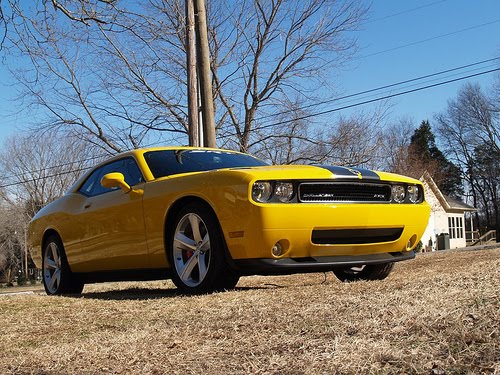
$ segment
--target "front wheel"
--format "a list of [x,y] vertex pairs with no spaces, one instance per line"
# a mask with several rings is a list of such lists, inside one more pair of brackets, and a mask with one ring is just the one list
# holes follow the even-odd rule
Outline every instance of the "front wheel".
[[215,291],[234,288],[238,279],[229,267],[225,257],[225,243],[216,218],[212,212],[203,205],[198,203],[191,203],[178,212],[175,218],[167,240],[167,254],[172,270],[172,279],[174,283],[182,292],[190,294],[210,293]]
[[388,263],[384,264],[364,265],[359,266],[347,267],[340,267],[333,270],[333,272],[339,280],[344,282],[348,281],[367,280],[382,280],[386,278],[390,273],[393,269],[394,263]]
[[67,261],[62,242],[58,237],[53,235],[47,239],[44,249],[42,266],[43,272],[43,282],[46,293],[49,295],[80,294],[85,284],[73,276]]

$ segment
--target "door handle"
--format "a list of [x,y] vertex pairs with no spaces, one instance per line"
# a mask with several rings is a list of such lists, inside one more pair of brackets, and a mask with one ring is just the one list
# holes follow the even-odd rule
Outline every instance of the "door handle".
[[91,207],[92,203],[87,203],[84,205],[84,209],[86,209],[90,207]]

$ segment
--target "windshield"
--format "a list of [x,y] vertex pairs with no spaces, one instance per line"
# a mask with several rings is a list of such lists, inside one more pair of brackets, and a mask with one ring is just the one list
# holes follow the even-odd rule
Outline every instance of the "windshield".
[[204,171],[227,168],[263,166],[269,165],[261,160],[249,155],[230,152],[222,150],[196,150],[184,149],[182,150],[167,150],[151,151],[144,154],[145,159],[152,173],[155,178],[190,172],[195,172]]

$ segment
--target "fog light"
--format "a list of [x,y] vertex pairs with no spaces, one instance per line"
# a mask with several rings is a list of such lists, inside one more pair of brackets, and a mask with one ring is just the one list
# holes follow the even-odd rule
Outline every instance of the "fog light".
[[271,251],[273,256],[278,257],[282,255],[283,253],[283,249],[280,243],[278,242],[272,247]]
[[406,250],[409,251],[415,246],[417,238],[417,235],[413,235],[409,240],[406,247]]

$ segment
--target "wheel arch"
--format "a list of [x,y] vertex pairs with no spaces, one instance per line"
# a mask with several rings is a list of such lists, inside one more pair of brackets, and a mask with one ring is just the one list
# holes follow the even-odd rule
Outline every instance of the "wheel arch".
[[213,207],[204,199],[197,196],[184,196],[175,201],[169,208],[165,216],[164,227],[164,244],[165,250],[167,247],[167,236],[172,228],[172,225],[178,212],[185,206],[193,203],[197,203],[202,205],[209,209],[216,219],[219,224],[219,227],[222,234],[222,230],[220,227],[220,222]]
[[163,235],[164,247],[165,255],[167,255],[168,247],[168,238],[171,230],[174,230],[173,225],[176,216],[179,211],[184,207],[189,204],[193,203],[197,203],[202,205],[206,207],[214,217],[216,219],[219,231],[224,243],[224,252],[226,260],[231,267],[235,268],[235,266],[226,244],[224,233],[221,226],[220,221],[215,210],[209,202],[202,198],[198,196],[184,196],[173,203],[169,208],[166,214],[164,225],[164,231]]
[[49,228],[44,232],[41,243],[41,254],[43,259],[46,244],[48,240],[51,236],[55,236],[62,242],[61,236],[59,234],[54,228]]

